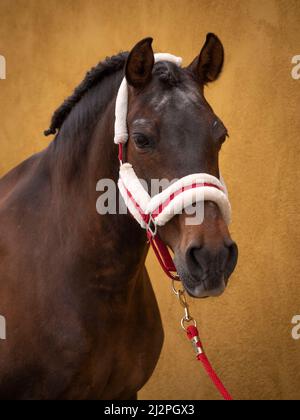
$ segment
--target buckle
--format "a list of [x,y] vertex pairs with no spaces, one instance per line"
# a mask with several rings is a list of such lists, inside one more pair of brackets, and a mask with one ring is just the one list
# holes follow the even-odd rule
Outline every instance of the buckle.
[[146,228],[147,232],[149,232],[153,238],[154,237],[155,237],[157,233],[157,225],[151,213],[149,216],[149,220]]

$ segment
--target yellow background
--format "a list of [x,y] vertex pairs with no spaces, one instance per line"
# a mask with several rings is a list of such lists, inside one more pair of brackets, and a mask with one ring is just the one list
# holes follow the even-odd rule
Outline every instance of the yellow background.
[[[187,65],[200,50],[207,32],[216,32],[223,42],[226,50],[226,65],[221,79],[207,89],[207,96],[217,113],[229,128],[231,138],[222,149],[221,168],[230,189],[234,215],[231,231],[240,248],[239,264],[225,296],[214,300],[192,301],[192,311],[198,320],[208,355],[235,398],[270,399],[300,399],[300,341],[291,340],[292,316],[300,313],[299,206],[299,183],[300,123],[299,119],[300,81],[291,79],[292,57],[300,53],[300,2],[295,0],[80,0],[0,0],[0,53],[7,59],[7,80],[0,82],[0,176],[31,154],[47,145],[41,133],[47,127],[52,112],[82,79],[88,69],[106,56],[130,48],[144,36],[154,36],[154,50],[180,54]],[[193,352],[179,327],[181,309],[170,291],[169,281],[162,273],[156,261],[150,256],[148,265],[161,309],[166,335],[165,346],[156,372],[140,394],[140,398],[163,399],[189,399],[218,398],[216,392],[194,359]]]

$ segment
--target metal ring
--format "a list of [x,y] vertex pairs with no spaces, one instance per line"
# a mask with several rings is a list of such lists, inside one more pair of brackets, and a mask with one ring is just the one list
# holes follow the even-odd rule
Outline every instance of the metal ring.
[[183,308],[188,308],[189,306],[187,302],[186,296],[185,294],[185,290],[179,290],[178,296],[179,300],[180,303]]
[[149,215],[149,220],[147,226],[147,231],[149,231],[151,233],[152,237],[155,237],[157,233],[157,225],[153,217],[152,216],[151,212]]
[[[177,280],[172,280],[172,289],[175,295],[178,296],[181,294],[184,294],[185,293],[185,289],[181,290],[183,289],[177,289],[175,285],[175,281]],[[178,275],[178,279],[179,281],[179,277]]]
[[194,318],[186,319],[184,316],[181,321],[181,326],[184,331],[187,331],[187,328],[185,327],[185,323],[188,323],[193,322],[195,328],[197,327],[197,323],[195,319]]

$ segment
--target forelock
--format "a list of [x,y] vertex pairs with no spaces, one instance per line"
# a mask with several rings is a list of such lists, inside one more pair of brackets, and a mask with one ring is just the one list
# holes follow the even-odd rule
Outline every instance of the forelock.
[[170,62],[165,61],[156,63],[154,67],[153,74],[168,87],[172,87],[177,86],[182,82],[183,78],[183,72],[181,68],[180,68],[175,64]]

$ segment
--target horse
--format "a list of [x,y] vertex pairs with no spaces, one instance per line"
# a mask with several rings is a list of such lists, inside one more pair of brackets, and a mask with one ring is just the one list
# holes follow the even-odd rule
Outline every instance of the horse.
[[[83,400],[96,399],[135,400],[138,392],[151,377],[161,352],[164,336],[159,309],[145,265],[149,245],[145,233],[128,213],[99,215],[95,209],[99,194],[95,186],[100,179],[118,180],[119,161],[114,143],[114,108],[120,83],[125,75],[129,87],[128,122],[129,139],[126,148],[126,160],[134,165],[137,175],[148,183],[153,179],[176,179],[192,173],[205,172],[216,177],[220,176],[218,160],[220,150],[228,135],[224,124],[205,99],[204,86],[217,80],[222,71],[224,59],[224,48],[218,37],[210,32],[200,52],[188,67],[180,68],[167,61],[154,64],[152,38],[142,39],[132,50],[107,58],[92,69],[70,97],[55,112],[45,135],[54,135],[54,139],[46,149],[23,162],[0,180],[0,312],[6,321],[6,340],[0,340],[0,398],[14,400]],[[183,212],[157,231],[161,239],[174,252],[176,267],[182,282],[190,295],[199,298],[221,295],[237,263],[238,249],[216,204],[207,200],[204,204],[204,221],[198,225],[186,225],[187,213]]]

